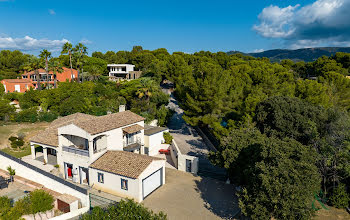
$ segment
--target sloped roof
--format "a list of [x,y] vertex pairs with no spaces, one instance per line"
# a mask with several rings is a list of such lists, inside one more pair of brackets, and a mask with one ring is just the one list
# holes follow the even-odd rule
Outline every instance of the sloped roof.
[[80,113],[76,113],[71,115],[59,118],[53,121],[48,128],[41,132],[37,135],[33,137],[30,141],[57,147],[58,145],[58,128],[72,123],[95,118],[96,116]]
[[28,79],[3,79],[2,81],[8,82],[11,83],[30,83],[32,82]]
[[128,177],[135,179],[139,177],[142,172],[152,163],[152,161],[162,160],[164,159],[134,153],[130,152],[122,151],[107,151],[107,152],[89,166],[89,167],[108,172]]
[[103,116],[93,118],[93,119],[84,121],[74,122],[75,125],[81,128],[86,131],[92,135],[111,130],[135,123],[146,120],[144,118],[130,111],[122,111],[124,112],[120,112]]
[[144,129],[143,127],[137,124],[133,125],[126,127],[122,129],[123,131],[124,132],[129,134],[134,133],[140,131]]
[[[35,71],[29,71],[31,72],[23,73],[22,76],[23,76],[35,74]],[[41,68],[39,70],[38,68],[38,73],[46,73],[46,70]],[[63,71],[63,72],[70,71],[70,68],[62,67]],[[76,69],[72,69],[72,70],[75,74],[77,71]],[[49,71],[49,74],[53,74],[53,71]],[[56,73],[59,74],[61,73]]]
[[168,130],[168,128],[155,126],[145,125],[144,135],[148,136],[164,131]]

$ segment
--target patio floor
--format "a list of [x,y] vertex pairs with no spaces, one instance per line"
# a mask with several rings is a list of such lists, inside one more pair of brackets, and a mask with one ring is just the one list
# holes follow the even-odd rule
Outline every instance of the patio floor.
[[37,158],[33,160],[31,155],[28,155],[24,157],[22,157],[22,160],[30,164],[43,170],[47,172],[50,172],[56,168],[53,166],[57,164],[57,158],[51,158],[55,156],[49,155],[48,156],[48,163],[44,165],[44,162],[42,153],[37,153]]

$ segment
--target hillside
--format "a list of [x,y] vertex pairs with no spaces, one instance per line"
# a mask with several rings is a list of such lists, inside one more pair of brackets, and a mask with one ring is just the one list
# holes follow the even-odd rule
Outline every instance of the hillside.
[[[294,61],[302,61],[309,62],[313,61],[322,56],[329,56],[333,55],[337,52],[343,52],[350,53],[350,47],[323,47],[321,48],[309,48],[293,50],[284,49],[280,49],[268,50],[263,52],[255,53],[247,53],[249,54],[241,53],[246,55],[250,55],[254,57],[265,57],[269,58],[272,62],[278,62],[284,59],[290,59]],[[229,51],[228,54],[234,54],[239,53],[236,51]]]

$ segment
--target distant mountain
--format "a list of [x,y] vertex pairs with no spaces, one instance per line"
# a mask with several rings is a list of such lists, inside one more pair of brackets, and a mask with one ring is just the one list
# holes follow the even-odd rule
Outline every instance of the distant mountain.
[[[261,52],[255,53],[243,53],[241,54],[248,55],[255,57],[265,57],[269,58],[272,62],[278,62],[284,59],[290,59],[294,61],[303,61],[308,62],[313,61],[324,55],[327,56],[331,56],[335,54],[337,52],[343,52],[350,53],[350,47],[322,47],[318,48],[309,48],[293,50],[283,49],[279,49],[269,50]],[[241,52],[235,51],[231,51],[227,53],[230,54],[234,54],[239,53]]]

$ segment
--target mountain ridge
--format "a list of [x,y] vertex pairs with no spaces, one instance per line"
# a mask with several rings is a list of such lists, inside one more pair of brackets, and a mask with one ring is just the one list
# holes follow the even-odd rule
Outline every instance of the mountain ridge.
[[245,53],[237,51],[230,51],[226,53],[231,54],[235,54],[240,53],[244,55],[252,56],[258,58],[266,57],[268,58],[273,62],[279,62],[284,59],[290,59],[294,61],[301,61],[310,62],[315,60],[323,56],[331,56],[338,52],[343,52],[350,53],[350,47],[317,47],[313,48],[306,48],[291,50],[293,49],[277,49],[267,50],[262,52],[252,53]]

